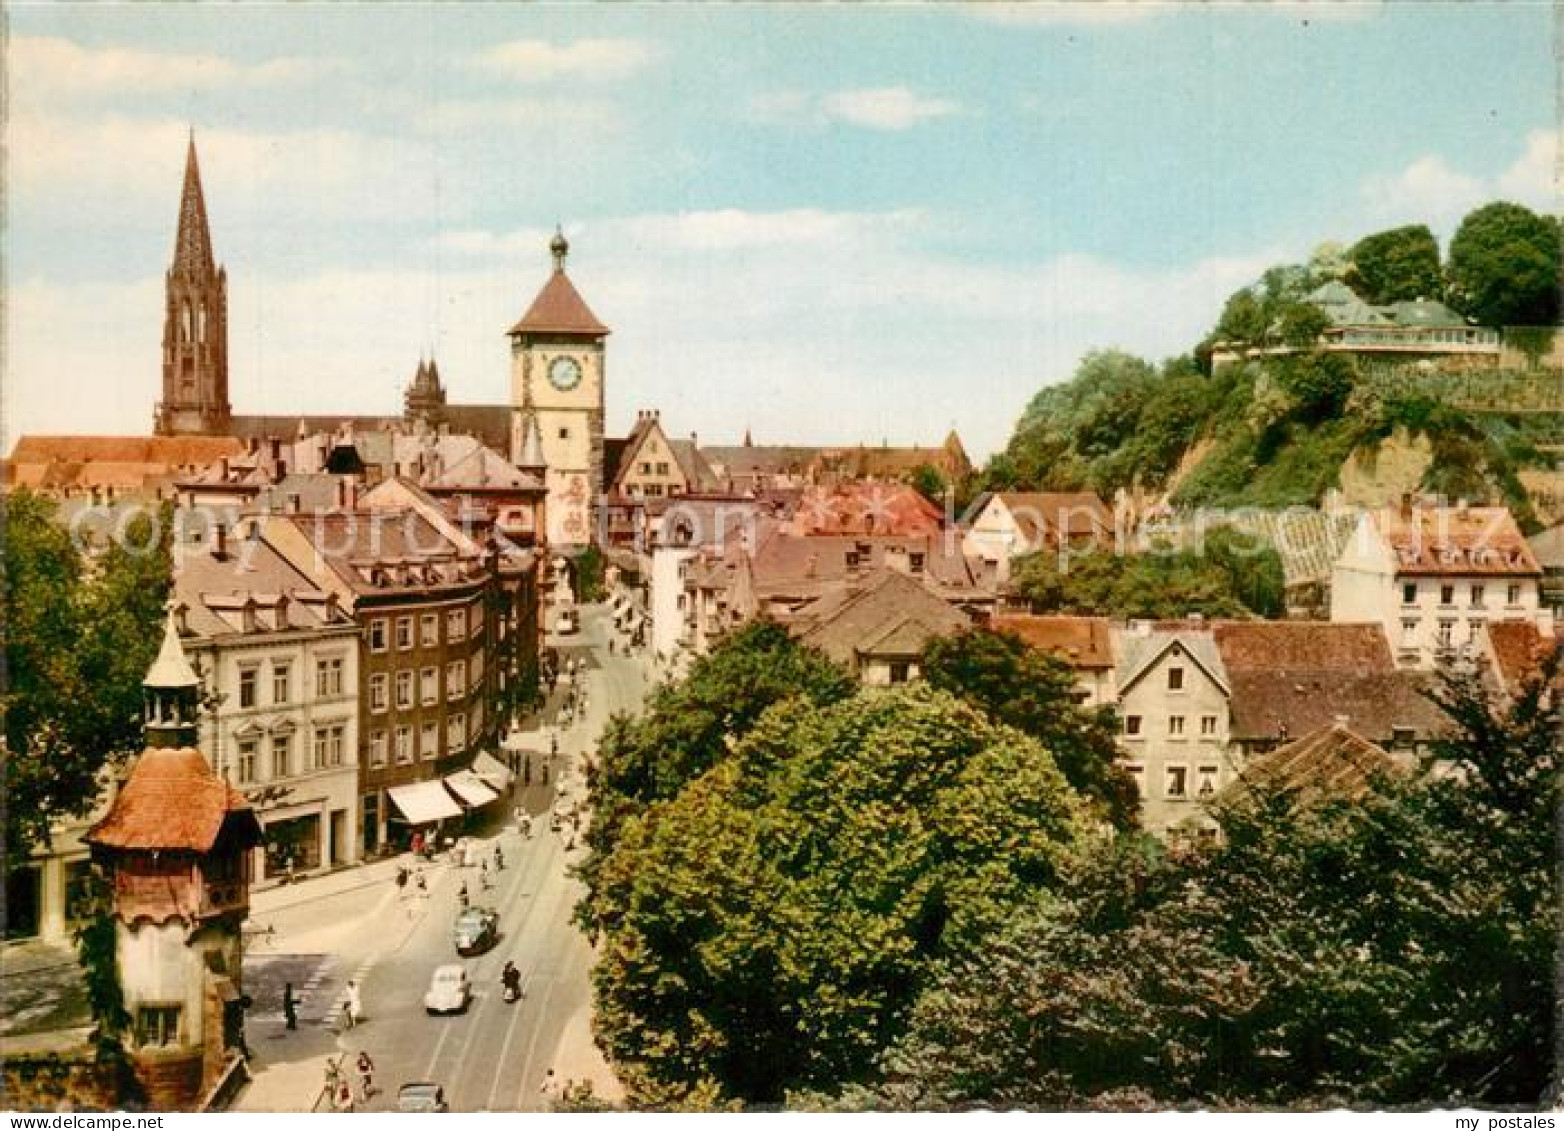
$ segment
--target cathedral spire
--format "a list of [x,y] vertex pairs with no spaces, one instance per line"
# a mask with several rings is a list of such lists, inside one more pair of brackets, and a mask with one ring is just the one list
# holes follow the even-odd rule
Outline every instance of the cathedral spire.
[[201,182],[196,148],[192,128],[188,142],[186,167],[180,209],[173,266],[174,271],[197,276],[208,276],[216,271]]

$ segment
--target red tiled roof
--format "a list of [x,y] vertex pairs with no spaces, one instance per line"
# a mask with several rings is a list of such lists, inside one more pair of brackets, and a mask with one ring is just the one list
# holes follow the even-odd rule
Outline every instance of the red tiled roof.
[[846,482],[830,488],[814,487],[806,489],[799,500],[791,523],[790,532],[798,536],[875,534],[888,536],[911,537],[937,534],[942,528],[942,513],[938,507],[909,486],[901,484]]
[[1441,711],[1421,693],[1427,685],[1425,677],[1405,671],[1355,673],[1341,670],[1294,671],[1249,669],[1231,673],[1231,737],[1236,741],[1285,741],[1340,721],[1375,741],[1391,742],[1397,729],[1409,729],[1418,740],[1442,733],[1448,725]]
[[1212,625],[1219,652],[1228,671],[1306,671],[1389,672],[1395,665],[1381,625],[1320,622],[1222,621]]
[[1368,793],[1373,778],[1393,772],[1395,763],[1384,749],[1342,725],[1334,724],[1318,729],[1294,741],[1257,756],[1246,766],[1238,781],[1223,792],[1230,793],[1247,789],[1293,793],[1298,801],[1306,802],[1331,799],[1356,800]]
[[556,270],[542,288],[527,311],[509,332],[513,334],[522,333],[564,333],[568,334],[605,335],[610,332],[590,310],[563,270]]
[[249,846],[261,842],[261,829],[246,799],[216,776],[200,751],[192,748],[149,748],[140,755],[106,815],[85,835],[88,843],[117,849],[210,851],[228,821],[233,820],[238,833]]
[[991,617],[989,628],[996,632],[1007,632],[1016,635],[1032,648],[1056,654],[1075,668],[1106,670],[1113,666],[1109,618],[1078,616],[1048,616],[1024,614],[1010,614]]
[[1507,507],[1418,507],[1405,514],[1390,508],[1377,515],[1378,524],[1395,557],[1398,574],[1417,576],[1451,574],[1540,575],[1541,568]]

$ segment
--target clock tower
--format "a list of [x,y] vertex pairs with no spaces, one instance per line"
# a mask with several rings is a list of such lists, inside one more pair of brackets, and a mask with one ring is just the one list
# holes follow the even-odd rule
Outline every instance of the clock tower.
[[592,539],[603,490],[605,344],[609,331],[588,308],[564,270],[570,244],[558,230],[549,245],[554,264],[552,274],[520,320],[510,329],[512,390],[511,456],[518,459],[534,426],[541,443],[547,490],[547,533],[549,544],[564,549],[586,546]]

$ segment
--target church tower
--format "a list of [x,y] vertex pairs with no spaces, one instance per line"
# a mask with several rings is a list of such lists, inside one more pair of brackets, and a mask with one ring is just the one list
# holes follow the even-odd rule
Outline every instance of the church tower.
[[165,276],[166,304],[163,338],[162,397],[155,411],[155,431],[161,435],[190,434],[224,434],[229,428],[231,413],[228,390],[226,271],[215,265],[200,179],[196,150],[192,134],[189,144],[173,262]]
[[536,429],[546,470],[548,543],[560,549],[584,548],[592,540],[596,511],[603,494],[605,347],[609,331],[586,305],[565,271],[570,244],[558,230],[549,245],[554,271],[523,316],[509,331],[512,345],[512,396],[511,457],[520,460]]

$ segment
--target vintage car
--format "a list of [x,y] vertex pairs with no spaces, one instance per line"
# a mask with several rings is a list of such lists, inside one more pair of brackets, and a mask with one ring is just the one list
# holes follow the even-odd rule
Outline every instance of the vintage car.
[[431,1082],[412,1082],[403,1085],[398,1091],[397,1102],[397,1111],[404,1113],[440,1113],[447,1112],[448,1108],[441,1085]]
[[480,954],[488,950],[498,941],[499,929],[499,917],[494,911],[479,907],[469,907],[459,913],[453,927],[453,940],[457,953],[462,956],[470,956]]
[[429,989],[424,998],[425,1010],[430,1014],[464,1012],[470,1002],[471,990],[465,968],[458,964],[442,965],[434,971]]

